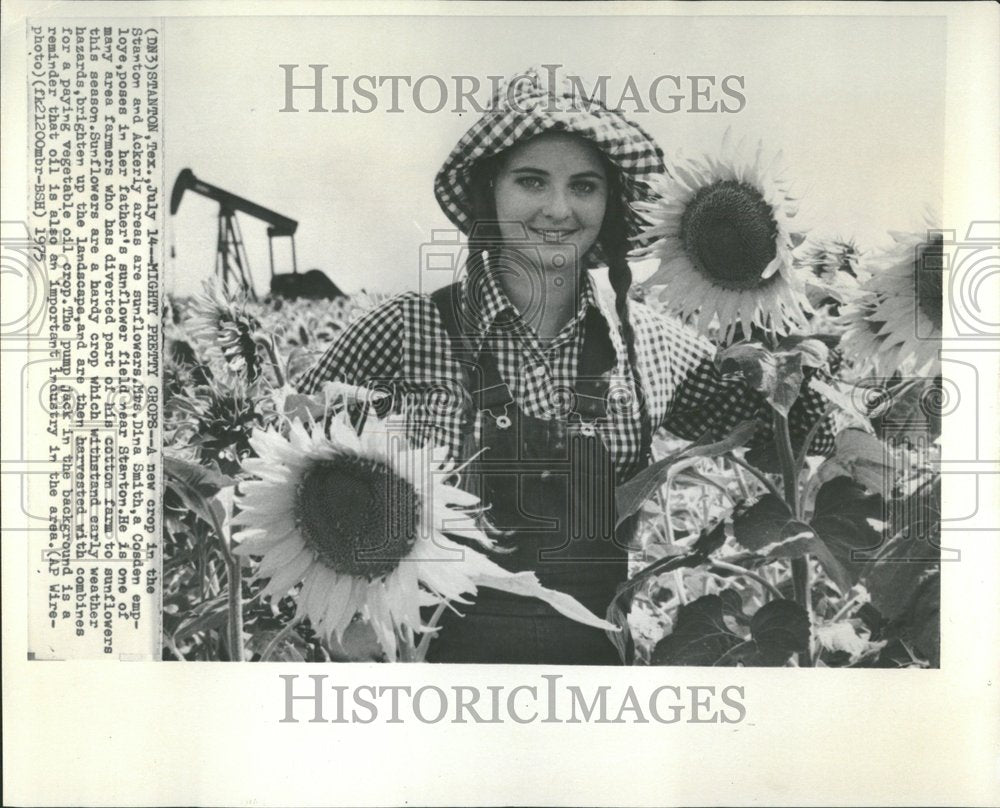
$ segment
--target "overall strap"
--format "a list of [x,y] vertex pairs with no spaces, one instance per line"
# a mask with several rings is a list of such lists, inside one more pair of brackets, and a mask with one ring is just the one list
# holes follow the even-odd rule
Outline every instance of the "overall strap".
[[574,386],[576,397],[575,411],[584,421],[607,418],[607,395],[609,386],[607,374],[614,369],[616,362],[614,347],[611,340],[607,321],[597,308],[592,306],[588,310],[584,322],[584,338],[578,361],[577,377]]
[[450,341],[453,356],[461,368],[464,385],[471,397],[476,412],[486,410],[496,415],[503,414],[509,404],[514,402],[508,386],[502,380],[492,352],[485,348],[476,353],[466,339],[462,327],[460,309],[461,284],[457,282],[433,292],[430,296],[438,311]]

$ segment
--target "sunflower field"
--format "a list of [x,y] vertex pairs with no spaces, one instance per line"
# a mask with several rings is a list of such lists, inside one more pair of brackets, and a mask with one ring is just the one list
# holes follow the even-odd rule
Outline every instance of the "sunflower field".
[[[747,161],[723,148],[722,157],[676,163],[643,210],[650,223],[644,255],[657,258],[659,268],[633,295],[666,316],[680,318],[715,342],[720,373],[739,378],[768,400],[774,444],[747,450],[755,425],[745,422],[723,441],[686,443],[662,432],[654,436],[654,463],[617,490],[618,520],[641,514],[640,543],[631,554],[629,579],[604,615],[592,615],[566,596],[541,588],[531,573],[507,574],[493,560],[495,547],[480,527],[475,498],[448,484],[428,488],[374,451],[377,424],[369,391],[330,383],[319,395],[300,395],[292,384],[351,322],[380,301],[367,295],[333,301],[251,301],[209,283],[197,298],[169,299],[165,317],[163,656],[165,660],[420,661],[433,637],[419,609],[433,607],[435,617],[484,585],[543,599],[575,620],[606,627],[628,665],[931,667],[939,666],[940,488],[938,437],[944,398],[936,341],[941,334],[942,240],[935,232],[891,234],[891,246],[864,250],[850,239],[815,238],[795,224],[796,207],[781,180],[781,170],[758,154]],[[366,530],[408,536],[397,551],[427,560],[431,545],[396,525],[353,522],[341,499],[362,511],[365,496],[399,502],[399,520],[426,521],[440,551],[453,533],[474,541],[468,565],[438,565],[358,566],[324,532],[363,547]],[[824,396],[836,433],[834,453],[824,458],[807,453],[814,432],[795,444],[787,415],[807,383]],[[449,473],[455,467],[430,447],[413,451],[411,462]],[[626,634],[634,638],[634,658],[625,659]],[[831,370],[824,383],[805,369]],[[303,498],[310,485],[327,493]]]

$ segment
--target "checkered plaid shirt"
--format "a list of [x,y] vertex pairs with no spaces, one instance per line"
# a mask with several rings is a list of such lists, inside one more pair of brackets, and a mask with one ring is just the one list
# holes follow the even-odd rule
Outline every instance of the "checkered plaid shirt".
[[[468,409],[458,404],[462,399],[461,366],[451,355],[449,339],[431,297],[409,291],[385,302],[350,324],[310,370],[298,379],[297,388],[306,395],[317,391],[326,380],[393,391],[393,411],[405,414],[408,438],[417,446],[429,441],[449,447],[453,457],[461,457],[463,437],[477,425],[469,423]],[[559,417],[560,388],[573,388],[588,308],[595,305],[608,321],[617,360],[610,379],[608,417],[593,424],[607,445],[620,476],[634,471],[640,459],[640,424],[634,376],[630,373],[627,349],[618,328],[612,289],[598,274],[586,274],[576,314],[547,346],[542,344],[492,278],[479,279],[473,290],[468,276],[463,277],[461,300],[469,306],[462,322],[467,340],[476,351],[488,337],[500,372],[518,406],[529,415],[544,419]],[[630,299],[629,308],[644,391],[653,425],[692,441],[708,431],[719,440],[741,421],[755,419],[761,424],[751,446],[773,442],[770,408],[765,399],[740,380],[722,379],[714,363],[715,346],[675,319],[656,312],[643,304]],[[819,396],[807,388],[790,412],[790,429],[799,444],[824,407]],[[834,445],[830,426],[826,423],[816,432],[810,451],[827,455]]]

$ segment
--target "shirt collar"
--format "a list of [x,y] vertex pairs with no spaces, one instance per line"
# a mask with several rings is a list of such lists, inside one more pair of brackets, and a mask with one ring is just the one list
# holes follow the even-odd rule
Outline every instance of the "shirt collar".
[[[461,278],[461,296],[464,311],[463,324],[468,330],[467,337],[474,351],[479,351],[485,338],[497,321],[509,320],[514,326],[513,331],[519,334],[524,326],[519,313],[493,275],[483,267],[478,267]],[[590,273],[584,272],[578,311],[556,338],[553,345],[564,341],[566,334],[575,332],[585,317],[590,307],[598,305]]]

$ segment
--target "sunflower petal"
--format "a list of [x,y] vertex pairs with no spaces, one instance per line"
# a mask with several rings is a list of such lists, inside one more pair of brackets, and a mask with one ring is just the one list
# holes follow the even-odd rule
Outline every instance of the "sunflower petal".
[[276,572],[262,592],[262,597],[266,598],[278,596],[282,597],[297,583],[301,580],[309,567],[314,561],[314,554],[312,550],[306,548],[284,568]]

